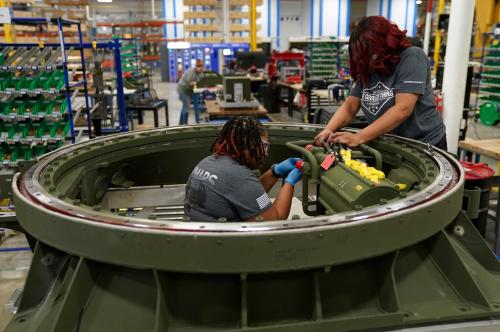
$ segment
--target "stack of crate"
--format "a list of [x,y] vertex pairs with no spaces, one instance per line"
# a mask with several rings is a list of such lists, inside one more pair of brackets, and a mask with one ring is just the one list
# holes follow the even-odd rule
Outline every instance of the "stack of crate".
[[[250,3],[250,0],[230,0],[229,3],[230,8],[229,12],[229,16],[230,24],[229,31],[230,33],[229,42],[240,43],[250,43],[250,11],[249,7]],[[258,20],[261,15],[257,7],[256,20]],[[257,6],[262,6],[262,0],[256,0]],[[257,31],[260,30],[260,25],[257,26]]]
[[[81,23],[81,28],[84,38],[87,40],[88,21],[86,7],[89,3],[89,0],[45,0],[40,4],[36,4],[35,8],[36,16],[39,17],[60,17],[68,19],[80,21]],[[57,42],[59,39],[57,34],[58,30],[57,25],[51,24],[45,27],[43,32],[40,36],[48,42]],[[73,26],[64,27],[64,31],[67,38],[64,40],[68,43],[74,43],[78,42],[77,25],[71,25]]]
[[[31,17],[35,16],[32,9],[35,2],[35,0],[11,0],[10,3],[13,17]],[[26,25],[16,25],[14,30],[15,32],[15,41],[19,43],[30,43],[37,42],[37,38],[34,37],[34,33],[37,31],[37,27]],[[1,34],[0,38],[0,42],[6,42],[5,37],[3,31],[3,26],[0,26]]]
[[184,12],[184,21],[185,19],[184,29],[186,36],[186,41],[197,43],[215,43],[222,42],[223,40],[220,21],[216,8],[219,2],[218,0],[184,0],[184,5],[190,9]]

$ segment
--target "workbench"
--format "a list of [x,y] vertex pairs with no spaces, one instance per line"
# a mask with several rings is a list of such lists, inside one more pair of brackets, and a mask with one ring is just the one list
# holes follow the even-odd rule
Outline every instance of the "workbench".
[[247,115],[259,117],[263,117],[267,116],[267,111],[261,104],[257,109],[249,108],[241,108],[221,109],[219,105],[219,101],[215,100],[206,100],[205,103],[207,110],[208,115],[210,119],[218,117],[231,117],[241,115]]
[[[467,159],[468,161],[472,161],[473,157],[475,162],[479,162],[481,155],[500,161],[500,139],[492,139],[478,140],[467,138],[468,139],[459,142],[459,148],[458,155],[459,159]],[[462,151],[465,152],[464,158],[461,158]]]
[[129,118],[131,130],[134,130],[133,115],[134,111],[138,113],[138,123],[141,124],[143,123],[143,119],[142,112],[145,111],[152,111],[154,115],[154,124],[155,128],[159,127],[159,121],[158,110],[164,107],[165,115],[166,126],[169,126],[169,121],[168,100],[164,99],[157,99],[159,100],[152,101],[151,104],[140,104],[136,105],[128,103],[126,105],[126,112]]

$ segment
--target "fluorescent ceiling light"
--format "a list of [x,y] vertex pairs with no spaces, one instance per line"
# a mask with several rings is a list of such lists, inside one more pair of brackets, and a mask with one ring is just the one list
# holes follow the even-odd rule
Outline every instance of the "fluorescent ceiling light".
[[104,3],[110,3],[113,1],[111,0],[97,0],[97,2]]
[[179,41],[177,42],[168,42],[167,44],[167,48],[170,49],[189,49],[190,47],[190,43],[188,42]]

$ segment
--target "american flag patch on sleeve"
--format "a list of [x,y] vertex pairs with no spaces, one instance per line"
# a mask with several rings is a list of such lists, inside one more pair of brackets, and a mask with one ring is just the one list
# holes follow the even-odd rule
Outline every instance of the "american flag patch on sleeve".
[[260,209],[262,209],[266,207],[270,204],[271,204],[271,201],[267,193],[264,193],[264,194],[257,198],[256,200],[258,204]]

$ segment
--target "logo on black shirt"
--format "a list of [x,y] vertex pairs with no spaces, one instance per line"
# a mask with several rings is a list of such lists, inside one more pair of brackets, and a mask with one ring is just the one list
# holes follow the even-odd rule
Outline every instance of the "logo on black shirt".
[[382,108],[394,97],[394,91],[386,86],[382,82],[378,82],[374,87],[369,89],[365,89],[362,91],[361,102],[363,109],[369,112],[374,115],[377,115]]

